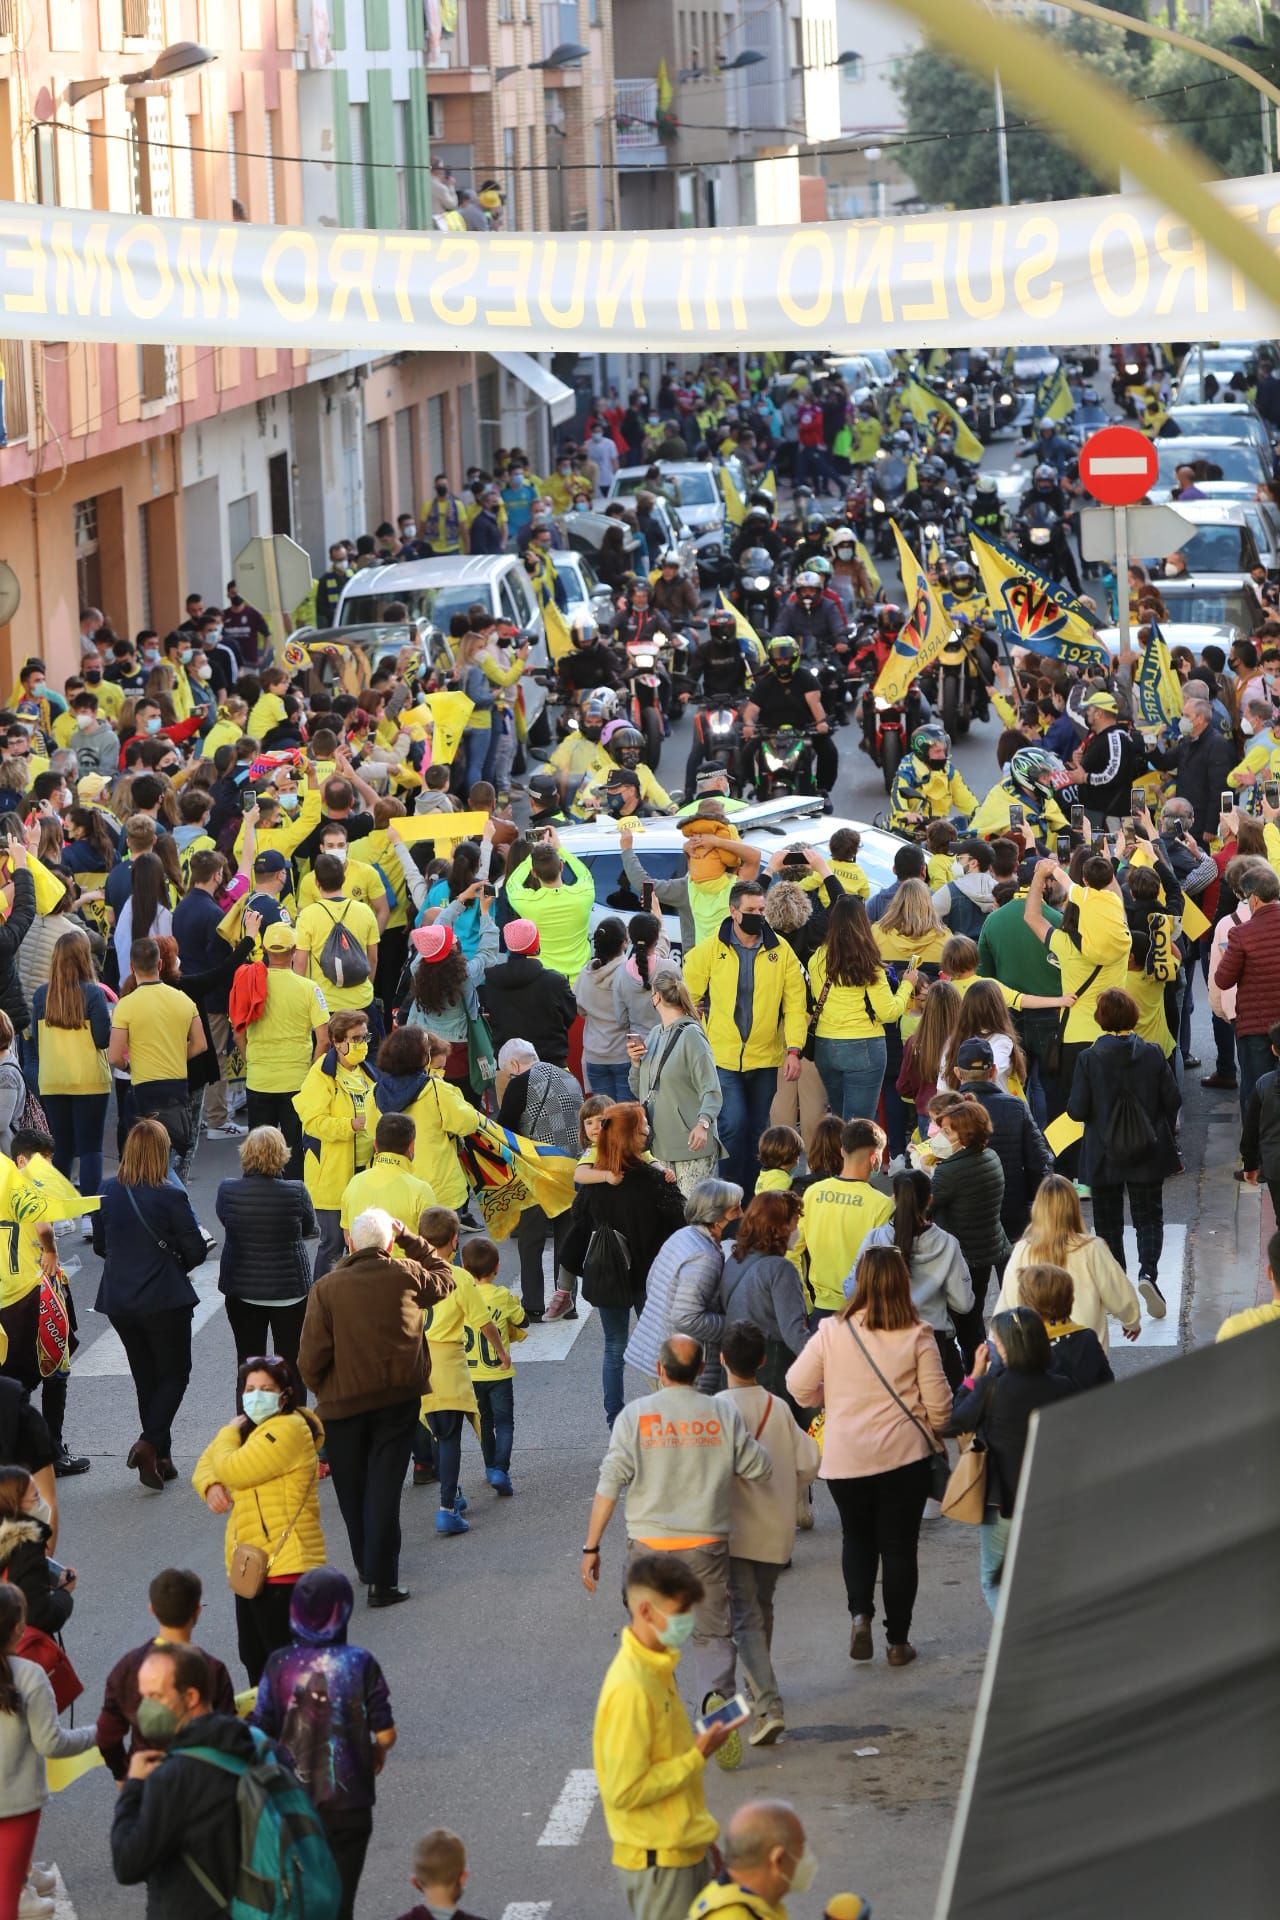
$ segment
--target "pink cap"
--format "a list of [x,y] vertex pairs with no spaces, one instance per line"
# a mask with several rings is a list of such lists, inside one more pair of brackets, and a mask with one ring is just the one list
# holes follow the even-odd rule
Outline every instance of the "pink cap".
[[432,924],[413,929],[410,935],[410,942],[424,962],[436,962],[444,959],[454,950],[456,942],[452,927]]
[[539,930],[533,921],[521,918],[508,922],[504,929],[504,938],[507,950],[512,953],[533,954],[538,952],[540,944]]

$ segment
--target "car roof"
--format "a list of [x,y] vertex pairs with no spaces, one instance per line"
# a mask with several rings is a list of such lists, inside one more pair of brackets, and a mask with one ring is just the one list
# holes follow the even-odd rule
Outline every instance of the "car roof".
[[1176,403],[1169,411],[1169,418],[1177,422],[1180,417],[1192,414],[1221,418],[1233,418],[1248,421],[1261,420],[1254,406],[1246,401],[1236,402],[1194,402]]
[[[860,862],[868,855],[877,872],[891,873],[893,855],[904,842],[903,837],[860,820],[823,815],[820,800],[791,798],[760,803],[732,814],[731,822],[746,842],[775,851],[792,844],[827,845],[835,831],[850,827],[861,835]],[[609,852],[617,847],[618,830],[611,819],[558,829],[559,843],[575,853]],[[637,822],[636,849],[643,859],[643,849],[684,852],[685,840],[674,817],[652,816]]]
[[512,555],[453,555],[429,559],[391,563],[383,566],[357,570],[345,584],[344,593],[350,593],[353,587],[383,595],[393,594],[399,590],[455,584],[488,584],[512,563]]
[[[1170,622],[1160,622],[1160,633],[1170,651],[1179,646],[1185,647],[1197,655],[1208,645],[1218,645],[1226,651],[1239,632],[1234,626],[1215,623]],[[1095,637],[1113,650],[1119,647],[1119,629],[1113,626],[1098,630]]]
[[676,477],[688,473],[715,473],[715,462],[694,460],[680,461],[659,460],[642,465],[635,465],[618,468],[614,482],[637,475],[642,476],[656,466],[659,473]]
[[1178,460],[1177,464],[1188,464],[1195,458],[1213,459],[1215,451],[1219,453],[1226,447],[1245,447],[1257,450],[1256,436],[1243,431],[1239,436],[1179,435],[1155,441],[1157,455],[1167,452],[1187,456]]
[[1176,511],[1196,525],[1241,525],[1246,523],[1244,508],[1247,503],[1239,498],[1218,498],[1180,500],[1170,503]]

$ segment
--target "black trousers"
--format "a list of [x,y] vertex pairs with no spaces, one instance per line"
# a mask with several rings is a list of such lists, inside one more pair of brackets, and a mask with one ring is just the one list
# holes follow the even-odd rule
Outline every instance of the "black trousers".
[[522,1300],[526,1313],[542,1315],[546,1305],[543,1269],[543,1249],[549,1236],[552,1240],[553,1256],[553,1273],[558,1274],[561,1262],[561,1253],[569,1224],[569,1213],[563,1213],[551,1220],[539,1206],[529,1206],[523,1210],[516,1225],[513,1236],[519,1253]]
[[400,1500],[418,1418],[419,1400],[415,1398],[358,1414],[326,1420],[326,1450],[333,1482],[357,1571],[370,1586],[389,1586],[397,1584],[401,1541]]
[[[226,1313],[235,1343],[237,1366],[247,1359],[274,1355],[289,1361],[296,1371],[301,1332],[306,1309],[305,1299],[286,1306],[263,1306],[225,1296]],[[301,1401],[305,1402],[305,1389],[301,1390]]]
[[191,1330],[194,1307],[186,1306],[147,1313],[118,1313],[107,1316],[125,1349],[135,1388],[143,1438],[151,1442],[160,1458],[168,1459],[172,1446],[171,1428],[185,1394],[191,1371]]
[[372,1809],[352,1809],[333,1812],[322,1805],[318,1811],[337,1867],[341,1885],[341,1901],[336,1920],[354,1920],[355,1901],[372,1831]]
[[284,1171],[284,1178],[295,1180],[303,1178],[302,1126],[293,1105],[294,1095],[290,1093],[268,1093],[248,1089],[246,1093],[246,1119],[250,1129],[262,1126],[276,1126],[283,1133],[290,1148],[290,1158]]
[[1098,1235],[1108,1247],[1122,1268],[1125,1264],[1124,1245],[1124,1196],[1127,1187],[1130,1210],[1137,1246],[1140,1279],[1156,1279],[1163,1246],[1163,1183],[1130,1181],[1125,1183],[1098,1183],[1093,1186],[1093,1224]]
[[850,1614],[874,1617],[876,1569],[881,1568],[886,1639],[891,1646],[908,1640],[918,1583],[918,1538],[929,1483],[929,1463],[925,1458],[905,1466],[855,1478],[827,1480],[839,1516],[843,1538],[842,1566]]
[[291,1644],[290,1610],[295,1580],[268,1582],[254,1598],[235,1596],[238,1653],[251,1685],[257,1687],[270,1654]]

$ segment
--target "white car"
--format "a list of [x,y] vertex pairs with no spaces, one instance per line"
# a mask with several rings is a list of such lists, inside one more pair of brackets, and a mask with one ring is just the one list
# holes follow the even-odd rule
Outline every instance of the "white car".
[[[1215,646],[1228,653],[1234,640],[1242,636],[1238,627],[1222,624],[1173,621],[1161,624],[1160,632],[1171,652],[1180,647],[1189,651],[1196,660],[1200,659],[1206,646]],[[1107,627],[1097,630],[1096,638],[1110,649],[1114,656],[1119,650],[1119,632],[1117,627]],[[1135,645],[1138,622],[1131,626],[1130,645]]]
[[599,621],[602,613],[610,610],[612,599],[608,587],[600,582],[588,558],[583,553],[551,549],[551,559],[566,594],[565,618],[571,626],[585,616]]
[[[679,462],[659,461],[656,466],[672,496],[672,503],[680,520],[695,536],[723,526],[725,519],[725,501],[714,463],[699,461]],[[648,467],[629,467],[618,470],[611,485],[608,500],[629,499],[645,488]],[[742,481],[740,467],[734,479],[741,489]]]
[[[892,861],[904,838],[862,822],[822,814],[821,801],[811,798],[775,799],[734,812],[731,822],[748,843],[765,849],[764,864],[779,850],[794,845],[805,845],[825,854],[833,834],[842,828],[852,828],[860,834],[859,862],[866,874],[873,893],[892,882]],[[561,846],[579,858],[592,874],[596,895],[592,926],[611,913],[625,918],[642,908],[626,881],[618,842],[619,824],[607,819],[559,829],[557,836]],[[653,816],[634,822],[634,854],[654,881],[684,876],[687,870],[684,839],[673,817]],[[683,956],[679,915],[668,910],[662,913],[663,927],[676,958]]]

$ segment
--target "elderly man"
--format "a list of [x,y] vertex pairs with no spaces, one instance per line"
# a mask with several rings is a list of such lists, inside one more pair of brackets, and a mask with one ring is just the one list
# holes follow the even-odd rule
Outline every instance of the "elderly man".
[[[735,1403],[725,1394],[708,1399],[697,1392],[696,1383],[704,1361],[700,1342],[679,1334],[664,1341],[657,1359],[658,1392],[628,1403],[615,1421],[588,1521],[580,1574],[588,1592],[596,1591],[601,1571],[601,1543],[619,1499],[626,1492],[628,1545],[652,1553],[678,1552],[704,1590],[694,1609],[691,1661],[695,1696],[704,1711],[728,1698],[734,1690],[735,1661],[729,1593],[729,1536],[734,1479],[767,1480],[773,1472],[769,1456],[750,1433]],[[726,1741],[719,1764],[728,1768],[741,1762],[741,1739]]]
[[[308,1296],[298,1356],[299,1372],[315,1396],[317,1412],[324,1425],[332,1478],[358,1575],[367,1583],[370,1607],[392,1606],[411,1597],[398,1583],[400,1540],[399,1503],[422,1398],[429,1384],[430,1366],[421,1313],[452,1291],[449,1263],[386,1211],[372,1207],[356,1217],[348,1231],[352,1251],[316,1282]],[[394,1257],[397,1241],[405,1257]]]
[[1213,708],[1209,700],[1188,695],[1184,691],[1180,738],[1170,749],[1152,754],[1153,762],[1164,770],[1175,769],[1175,797],[1188,802],[1192,811],[1194,839],[1203,847],[1217,831],[1221,813],[1221,796],[1235,764],[1234,744],[1213,725]]
[[1250,909],[1249,921],[1231,928],[1225,950],[1215,969],[1215,985],[1222,990],[1236,988],[1235,1025],[1242,1112],[1247,1112],[1251,1095],[1260,1077],[1272,1068],[1269,1032],[1275,1025],[1280,1002],[1280,882],[1271,866],[1260,861],[1249,869],[1241,884]]
[[[506,1128],[576,1157],[579,1150],[578,1112],[582,1102],[582,1086],[565,1068],[539,1060],[537,1051],[529,1041],[516,1038],[503,1043],[497,1058],[498,1123]],[[519,1253],[523,1307],[529,1321],[578,1317],[573,1300],[567,1289],[558,1288],[547,1308],[542,1253],[549,1237],[553,1244],[553,1272],[559,1274],[562,1249],[570,1218],[567,1211],[551,1219],[540,1205],[529,1204],[522,1210],[513,1233]]]
[[743,1188],[733,1183],[712,1178],[695,1183],[684,1205],[687,1225],[664,1243],[647,1276],[645,1303],[625,1352],[625,1363],[652,1379],[657,1377],[660,1346],[672,1334],[685,1334],[702,1343],[705,1360],[698,1384],[703,1393],[716,1393],[723,1384],[717,1356],[725,1316],[717,1309],[724,1264],[723,1240],[728,1225],[742,1215]]
[[715,1915],[717,1920],[788,1920],[784,1899],[789,1893],[804,1894],[812,1884],[817,1864],[799,1817],[790,1804],[779,1800],[759,1800],[742,1805],[733,1816],[719,1841],[723,1868],[690,1908],[689,1920]]

